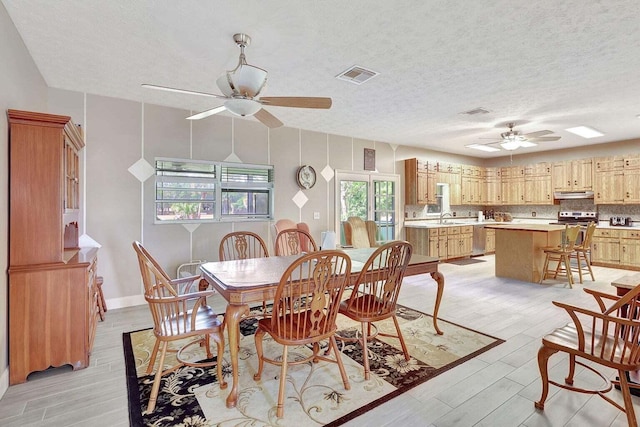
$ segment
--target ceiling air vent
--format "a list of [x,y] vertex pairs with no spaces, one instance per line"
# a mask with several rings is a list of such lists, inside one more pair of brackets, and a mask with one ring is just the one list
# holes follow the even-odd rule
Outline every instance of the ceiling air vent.
[[336,78],[342,80],[350,82],[359,85],[365,82],[378,75],[380,73],[370,70],[358,66],[354,66],[336,76]]
[[488,114],[490,111],[481,107],[479,107],[474,109],[466,111],[465,111],[459,114],[471,115],[484,114]]

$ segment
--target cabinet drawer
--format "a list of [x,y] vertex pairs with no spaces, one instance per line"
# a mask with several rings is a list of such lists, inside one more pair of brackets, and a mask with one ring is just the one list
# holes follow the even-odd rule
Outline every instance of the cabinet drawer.
[[640,238],[640,231],[623,230],[619,230],[620,236],[620,238],[627,239],[636,239]]
[[619,238],[620,236],[620,230],[619,230],[597,228],[594,232],[593,237],[600,237]]
[[444,236],[448,235],[448,229],[445,227],[443,227],[438,229],[439,231],[439,236]]
[[441,229],[437,228],[432,228],[428,230],[429,239],[430,238],[436,238],[439,236],[440,232]]
[[447,230],[447,234],[450,235],[456,235],[460,234],[460,227],[454,226],[456,227],[448,227]]
[[460,228],[460,234],[473,234],[473,226],[463,226],[461,227]]

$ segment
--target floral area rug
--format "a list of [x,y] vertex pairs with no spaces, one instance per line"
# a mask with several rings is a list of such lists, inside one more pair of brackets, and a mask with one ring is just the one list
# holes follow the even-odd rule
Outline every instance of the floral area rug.
[[[223,360],[223,374],[230,386],[220,391],[216,374],[216,367],[202,368],[184,367],[163,377],[156,408],[152,414],[145,413],[154,376],[145,374],[155,339],[151,329],[123,334],[129,401],[129,413],[131,426],[302,426],[337,426],[486,351],[504,341],[440,319],[438,324],[445,334],[436,335],[430,315],[398,305],[398,317],[411,358],[409,362],[405,361],[397,339],[379,336],[368,344],[371,373],[371,379],[365,382],[362,365],[362,352],[359,344],[338,341],[351,389],[345,391],[337,364],[325,362],[303,364],[288,367],[284,417],[278,420],[276,413],[280,367],[265,363],[261,381],[253,381],[253,375],[257,369],[257,359],[253,335],[256,319],[249,319],[242,321],[239,357],[239,388],[238,403],[235,408],[226,408],[225,401],[231,386],[231,368],[229,359]],[[355,336],[360,325],[339,315],[339,334],[346,337]],[[266,334],[264,340],[264,350],[267,357],[280,358],[283,349]],[[289,349],[289,360],[310,354],[310,348],[302,346]],[[395,333],[393,321],[389,319],[376,325],[381,333]],[[176,360],[168,353],[165,364],[170,367]]]

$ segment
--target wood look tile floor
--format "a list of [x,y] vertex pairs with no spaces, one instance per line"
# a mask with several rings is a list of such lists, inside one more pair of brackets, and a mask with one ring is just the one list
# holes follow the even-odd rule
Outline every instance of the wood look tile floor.
[[[592,298],[581,290],[585,287],[615,293],[609,283],[629,271],[595,267],[596,282],[587,280],[571,289],[565,284],[549,281],[542,285],[521,282],[494,277],[494,256],[484,256],[485,262],[466,265],[440,264],[446,283],[439,317],[506,340],[503,344],[429,381],[349,422],[347,426],[516,426],[536,427],[545,426],[627,426],[625,415],[599,397],[570,392],[551,386],[544,413],[534,409],[534,401],[539,398],[541,387],[536,357],[542,335],[570,321],[565,312],[550,303],[555,300],[596,308]],[[122,333],[148,327],[152,324],[148,309],[145,305],[108,311],[104,322],[99,323],[90,367],[74,372],[66,368],[33,374],[27,383],[10,387],[0,401],[0,425],[4,427],[15,426],[128,426],[127,397],[122,346]],[[405,278],[400,303],[431,314],[437,286],[428,275]],[[566,357],[556,354],[550,359],[550,375],[562,381],[567,371]],[[584,369],[578,369],[575,383],[598,385],[597,380]],[[209,302],[220,311],[224,311],[224,301],[218,296]],[[640,415],[640,398],[633,397],[636,413]],[[613,391],[616,400],[622,402],[620,392]]]

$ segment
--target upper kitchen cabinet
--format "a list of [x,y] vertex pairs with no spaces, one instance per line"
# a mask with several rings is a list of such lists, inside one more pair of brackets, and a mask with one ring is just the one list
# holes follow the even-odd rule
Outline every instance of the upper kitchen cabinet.
[[483,168],[475,166],[463,165],[461,178],[462,184],[462,204],[478,205],[482,203],[484,190],[485,190],[483,174]]
[[594,179],[593,183],[594,189],[594,204],[620,204],[624,202],[624,160],[622,156],[612,156],[614,157],[596,158],[593,160],[594,172]]
[[502,205],[515,205],[524,204],[524,191],[525,183],[524,166],[512,166],[508,167],[502,167],[500,172],[501,176],[501,187]]
[[544,205],[546,204],[554,204],[552,184],[552,165],[549,163],[539,163],[525,166],[524,200],[526,204]]
[[490,168],[485,168],[484,172],[485,182],[482,184],[486,187],[482,194],[484,197],[482,203],[488,205],[502,205],[501,186],[501,168],[495,167],[488,167]]
[[437,183],[449,184],[449,199],[450,205],[458,205],[462,204],[461,174],[461,165],[438,162],[437,168],[436,179]]
[[585,191],[593,189],[593,162],[591,158],[583,159],[569,161],[557,162],[553,163],[553,177],[552,179],[554,191]]
[[405,160],[405,204],[411,205],[437,204],[436,193],[436,163],[423,161],[414,158]]
[[624,176],[624,203],[636,204],[640,202],[640,155],[630,155],[628,156],[624,156],[624,164],[623,168]]

